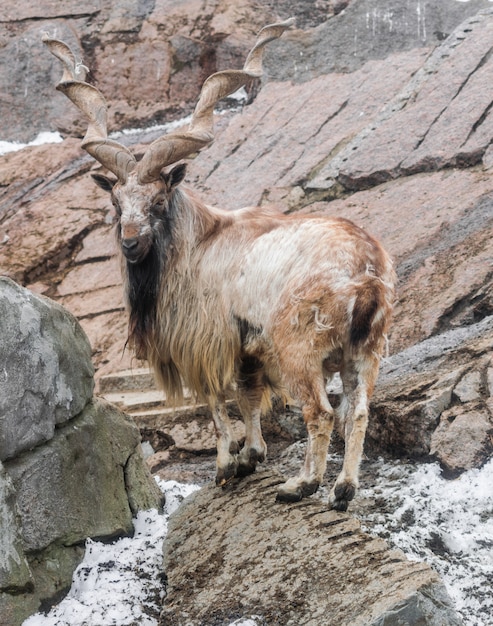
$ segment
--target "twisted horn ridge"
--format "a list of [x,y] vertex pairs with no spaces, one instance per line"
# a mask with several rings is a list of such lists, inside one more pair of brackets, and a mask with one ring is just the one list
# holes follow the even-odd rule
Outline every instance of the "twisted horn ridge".
[[78,78],[81,66],[76,61],[74,54],[64,42],[43,35],[42,39],[52,54],[62,62],[64,69],[62,78],[56,88],[67,96],[89,119],[88,129],[82,143],[82,147],[101,164],[116,175],[121,182],[125,182],[130,171],[135,168],[139,182],[143,184],[157,180],[163,168],[196,152],[213,141],[213,110],[218,101],[233,93],[252,80],[262,75],[262,63],[264,48],[266,44],[282,35],[294,22],[294,17],[286,21],[266,26],[259,33],[255,45],[250,52],[242,70],[227,70],[218,72],[208,77],[204,83],[188,129],[184,131],[178,130],[159,138],[150,144],[139,163],[127,148],[107,136],[107,104],[102,94],[97,88]]
[[285,30],[289,29],[294,22],[294,17],[286,21],[266,26],[259,33],[255,45],[249,54],[242,70],[227,70],[218,72],[208,77],[204,83],[188,129],[184,131],[178,130],[159,138],[150,144],[136,170],[139,182],[147,183],[158,179],[161,171],[165,166],[172,164],[199,150],[213,141],[213,110],[218,101],[234,92],[255,78],[259,78],[262,74],[262,63],[264,48],[266,44],[282,35]]
[[107,104],[102,94],[98,89],[78,78],[82,67],[76,61],[74,54],[64,42],[43,35],[42,40],[47,46],[51,53],[62,62],[64,68],[62,77],[56,88],[67,96],[89,119],[88,129],[82,143],[82,147],[94,158],[114,174],[121,182],[125,182],[129,172],[136,166],[136,159],[126,147],[107,137]]

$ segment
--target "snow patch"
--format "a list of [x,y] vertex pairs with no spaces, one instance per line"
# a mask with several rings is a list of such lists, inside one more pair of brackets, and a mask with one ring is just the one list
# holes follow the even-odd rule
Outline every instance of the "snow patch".
[[402,465],[381,462],[375,481],[376,488],[361,491],[361,495],[381,499],[390,505],[388,511],[366,514],[361,521],[363,529],[386,539],[390,545],[402,549],[409,559],[427,562],[440,574],[449,594],[462,618],[465,626],[492,626],[493,596],[490,591],[493,576],[493,458],[483,468],[469,470],[454,480],[445,480],[437,463],[416,466]]
[[123,538],[111,544],[87,540],[84,560],[74,572],[71,589],[66,597],[46,615],[38,613],[24,621],[23,626],[131,626],[137,624],[144,626],[157,626],[160,609],[164,593],[163,581],[161,577],[163,541],[167,531],[169,515],[180,505],[184,498],[200,487],[193,485],[186,485],[171,481],[157,480],[158,484],[167,497],[163,515],[156,510],[140,511],[134,520],[134,536]]
[[2,155],[11,152],[20,150],[28,146],[34,146],[53,143],[59,143],[63,141],[62,136],[57,132],[44,131],[39,133],[37,137],[32,142],[27,143],[0,141],[0,155]]

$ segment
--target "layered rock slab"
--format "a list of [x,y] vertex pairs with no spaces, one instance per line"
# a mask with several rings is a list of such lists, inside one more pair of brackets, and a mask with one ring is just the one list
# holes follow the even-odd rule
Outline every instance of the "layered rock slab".
[[382,110],[376,118],[343,149],[335,158],[324,165],[310,183],[313,188],[329,189],[336,180],[347,189],[356,190],[372,186],[399,176],[425,171],[432,171],[446,167],[473,165],[480,162],[491,141],[492,121],[491,103],[493,92],[486,77],[492,73],[491,38],[493,31],[493,10],[487,9],[462,23],[443,44],[436,48],[420,69],[409,82]]
[[[299,85],[272,81],[263,86],[253,105],[234,116],[224,130],[220,130],[217,141],[201,154],[191,167],[191,180],[205,192],[209,201],[229,209],[235,209],[247,205],[283,201],[293,210],[314,200],[308,194],[323,165],[331,162],[343,146],[372,122],[382,108],[400,92],[425,61],[426,50],[391,55],[384,61],[369,61],[362,69],[350,74],[326,74]],[[298,187],[303,199],[296,204],[292,187]]]
[[223,491],[210,484],[188,498],[171,518],[164,553],[164,567],[168,579],[167,595],[160,621],[160,626],[198,626],[230,624],[233,619],[258,614],[271,626],[317,626],[328,623],[344,626],[388,626],[406,623],[440,626],[451,626],[461,624],[436,573],[426,564],[407,561],[402,552],[388,549],[385,542],[362,532],[358,521],[348,515],[330,511],[320,501],[307,499],[295,505],[275,503],[276,488],[283,481],[279,474],[264,472],[235,483]]
[[371,403],[371,414],[367,435],[367,449],[389,452],[394,455],[422,458],[433,454],[447,471],[456,474],[464,470],[483,465],[493,454],[493,444],[491,436],[493,432],[493,316],[489,316],[478,323],[444,332],[392,356],[382,364],[377,387]]

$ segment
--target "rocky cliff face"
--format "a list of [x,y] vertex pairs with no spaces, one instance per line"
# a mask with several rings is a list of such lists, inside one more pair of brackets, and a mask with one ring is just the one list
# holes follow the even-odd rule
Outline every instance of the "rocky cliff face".
[[[471,0],[465,5],[454,0],[414,0],[404,5],[397,0],[370,0],[363,3],[347,0],[289,0],[262,2],[247,0],[187,0],[178,2],[167,0],[126,0],[117,4],[108,0],[91,0],[81,5],[74,0],[27,2],[5,0],[0,9],[1,34],[0,39],[0,76],[2,84],[10,86],[0,103],[0,135],[4,140],[29,141],[40,131],[56,125],[63,133],[83,129],[83,122],[61,95],[53,98],[52,87],[59,75],[56,67],[43,51],[40,38],[43,31],[65,40],[80,53],[99,87],[110,101],[110,125],[113,129],[174,119],[192,108],[203,81],[211,72],[227,67],[240,67],[256,33],[263,25],[292,15],[296,17],[299,30],[279,44],[267,59],[268,74],[280,80],[306,81],[322,74],[353,71],[360,68],[370,60],[386,58],[391,53],[435,45],[446,38],[461,21],[488,6],[488,0]],[[338,13],[338,20],[328,19]]]
[[[188,182],[210,202],[233,209],[250,204],[278,204],[284,211],[323,212],[348,217],[380,238],[393,256],[401,284],[389,344],[391,355],[455,328],[476,324],[493,313],[491,266],[492,251],[491,140],[492,128],[489,45],[493,19],[488,2],[419,4],[421,22],[416,24],[416,6],[409,6],[407,12],[389,0],[384,6],[353,2],[341,14],[324,21],[318,11],[319,25],[290,33],[270,49],[267,61],[269,79],[252,105],[218,118],[216,142],[189,164]],[[111,207],[105,194],[93,185],[89,173],[96,164],[81,152],[78,140],[68,137],[61,144],[39,146],[3,156],[0,174],[0,271],[63,304],[77,317],[91,340],[96,377],[137,363],[125,349],[126,319],[122,304],[119,265],[113,240]],[[194,6],[156,4],[135,15],[108,6],[95,7],[91,17],[56,17],[57,29],[77,26],[85,61],[96,69],[106,62],[116,38],[127,68],[119,71],[120,64],[94,77],[110,102],[110,112],[119,107],[121,93],[127,103],[152,101],[155,107],[171,99],[148,89],[144,72],[139,83],[129,81],[122,84],[118,99],[108,80],[150,65],[142,38],[156,43],[156,54],[163,42],[206,42],[216,49],[216,63],[206,70],[239,64],[259,22],[276,17],[267,3],[249,23],[253,4],[210,3],[200,10]],[[186,91],[189,79],[198,90],[201,77],[186,64],[176,68],[173,80],[164,73],[160,86],[180,82],[182,97],[190,104],[196,96]],[[51,66],[38,68],[51,92],[41,98],[57,107],[60,98],[53,89],[59,77]],[[122,138],[138,152],[160,132],[152,131]],[[10,29],[49,30],[48,22],[34,23],[27,14]],[[132,116],[109,120],[117,128],[131,120],[156,120],[134,106]],[[409,388],[397,411],[404,417],[420,391]],[[320,66],[320,49],[334,48],[334,65]],[[224,49],[239,38],[245,43],[232,53],[223,58]],[[419,442],[405,449],[424,452],[430,447]],[[366,45],[369,58],[354,61]],[[201,56],[195,49],[188,51],[195,64]],[[489,433],[490,412],[480,430]],[[45,50],[35,57],[48,64]],[[67,102],[58,113],[66,120]],[[488,398],[488,386],[482,383],[483,397]],[[161,23],[158,35],[150,23]],[[358,34],[349,46],[349,33]],[[440,412],[431,419],[436,428]],[[51,118],[42,118],[45,129]],[[345,68],[341,58],[352,62]]]

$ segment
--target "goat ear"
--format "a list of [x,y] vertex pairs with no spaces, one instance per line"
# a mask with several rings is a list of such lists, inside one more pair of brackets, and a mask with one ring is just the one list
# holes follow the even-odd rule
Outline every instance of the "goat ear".
[[168,182],[170,189],[172,189],[182,182],[185,177],[187,165],[185,163],[181,163],[173,168],[168,175]]
[[91,174],[93,179],[99,187],[103,189],[104,191],[111,192],[114,186],[117,181],[100,174]]

